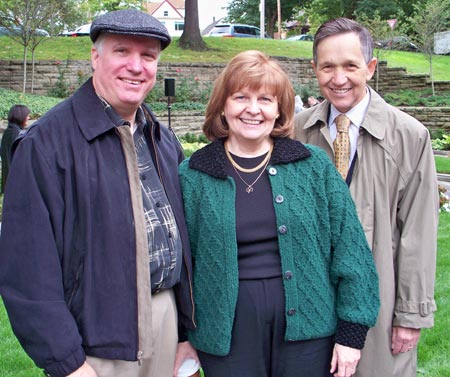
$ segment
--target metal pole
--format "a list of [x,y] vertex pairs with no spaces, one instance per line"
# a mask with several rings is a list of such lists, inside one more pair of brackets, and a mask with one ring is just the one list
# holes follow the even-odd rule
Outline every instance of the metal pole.
[[175,79],[173,78],[165,78],[165,96],[167,96],[167,100],[168,118],[168,126],[171,131],[171,97],[176,95],[175,94]]
[[265,0],[260,0],[260,39],[264,39],[265,37]]

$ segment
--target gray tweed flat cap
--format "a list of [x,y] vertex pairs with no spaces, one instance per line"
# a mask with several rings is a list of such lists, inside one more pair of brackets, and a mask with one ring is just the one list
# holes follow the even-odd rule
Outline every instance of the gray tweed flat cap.
[[130,9],[114,11],[105,14],[95,19],[92,23],[90,31],[90,37],[93,42],[95,42],[99,35],[104,32],[108,33],[140,36],[158,39],[161,43],[161,49],[165,48],[170,44],[171,40],[170,36],[165,26],[150,14],[136,10]]

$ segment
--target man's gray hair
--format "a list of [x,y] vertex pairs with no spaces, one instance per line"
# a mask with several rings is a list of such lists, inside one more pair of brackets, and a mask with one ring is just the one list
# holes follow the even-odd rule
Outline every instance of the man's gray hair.
[[313,46],[313,55],[314,63],[317,64],[318,57],[317,52],[318,45],[326,38],[340,34],[349,33],[356,33],[360,40],[361,48],[366,64],[368,64],[373,57],[373,40],[369,31],[364,27],[355,21],[345,18],[335,18],[327,21],[320,26],[315,35]]

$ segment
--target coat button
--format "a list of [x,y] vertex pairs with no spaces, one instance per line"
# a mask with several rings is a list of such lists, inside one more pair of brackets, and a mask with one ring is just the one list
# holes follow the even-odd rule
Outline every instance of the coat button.
[[278,229],[279,233],[283,235],[287,233],[287,227],[285,225],[281,225]]
[[292,279],[292,275],[293,275],[291,271],[286,271],[284,275],[284,276],[286,280],[290,280]]
[[287,314],[290,316],[292,316],[296,314],[296,310],[292,308],[288,310]]
[[284,198],[283,195],[277,195],[275,198],[275,202],[279,204],[284,202]]
[[270,167],[269,170],[269,174],[272,175],[272,176],[277,174],[277,169],[273,167]]

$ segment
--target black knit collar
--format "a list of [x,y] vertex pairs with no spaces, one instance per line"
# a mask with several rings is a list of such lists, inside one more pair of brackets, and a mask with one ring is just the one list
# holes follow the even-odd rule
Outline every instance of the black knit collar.
[[[224,148],[224,139],[214,141],[203,148],[197,151],[190,157],[189,164],[190,168],[201,171],[214,177],[225,179],[227,176],[226,169],[227,159]],[[312,154],[301,142],[288,138],[275,138],[273,152],[269,163],[270,165],[285,164],[308,158]]]

